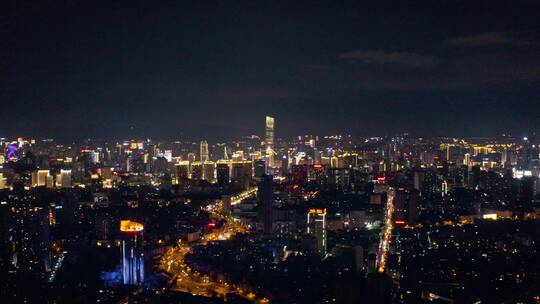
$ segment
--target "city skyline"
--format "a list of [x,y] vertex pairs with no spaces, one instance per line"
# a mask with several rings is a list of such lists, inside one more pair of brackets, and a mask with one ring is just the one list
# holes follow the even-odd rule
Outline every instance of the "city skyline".
[[[0,138],[4,154],[0,156],[0,274],[0,298],[12,303],[67,303],[96,302],[111,303],[138,301],[177,303],[184,300],[193,303],[347,303],[426,303],[441,300],[460,303],[473,299],[490,303],[516,301],[527,303],[538,300],[539,253],[536,249],[540,219],[540,138],[422,138],[411,136],[375,137],[321,136],[308,135],[275,141],[275,131],[280,129],[280,121],[266,115],[259,120],[266,132],[264,136],[223,142],[130,140],[108,143],[89,141],[62,144],[52,140]],[[29,292],[23,287],[29,284],[37,287]]]
[[0,22],[0,121],[0,303],[72,304],[77,303],[320,304],[540,303],[540,69],[540,4],[539,0],[493,1],[304,1],[7,1],[3,1]]

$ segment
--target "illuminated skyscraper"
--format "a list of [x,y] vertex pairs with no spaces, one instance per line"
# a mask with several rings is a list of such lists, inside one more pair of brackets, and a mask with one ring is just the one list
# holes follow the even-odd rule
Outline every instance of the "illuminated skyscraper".
[[266,116],[265,131],[265,151],[267,163],[268,167],[272,168],[274,165],[273,161],[274,153],[274,129],[275,125],[274,122],[274,118],[269,116]]
[[224,146],[224,154],[223,158],[224,160],[228,160],[229,158],[227,147],[228,146]]
[[3,175],[3,173],[0,173],[0,189],[2,189],[6,188],[6,180]]
[[146,171],[146,166],[145,159],[144,155],[140,151],[134,150],[128,158],[127,157],[126,164],[126,169],[129,173],[130,172],[142,173]]
[[61,188],[71,188],[71,170],[64,170],[62,169],[58,175],[57,173],[56,180],[56,187]]
[[122,244],[121,249],[122,259],[121,263],[123,284],[128,285],[140,285],[144,280],[144,272],[143,249],[143,234],[144,226],[140,223],[128,220],[122,220],[120,223],[120,230],[122,238]]
[[204,140],[200,142],[200,161],[203,162],[208,161],[209,159],[208,144],[206,140]]
[[244,152],[241,150],[234,152],[232,156],[232,160],[235,161],[243,161],[244,159]]
[[37,170],[32,173],[32,186],[37,187],[45,186],[51,188],[52,186],[52,182],[53,180],[49,173],[50,173],[49,170]]
[[327,215],[326,209],[309,209],[307,216],[307,233],[312,234],[317,238],[318,244],[318,251],[320,256],[322,257],[326,256],[327,241],[326,224],[326,213]]
[[464,165],[468,167],[470,166],[471,160],[471,155],[469,153],[465,153],[464,155],[463,164]]

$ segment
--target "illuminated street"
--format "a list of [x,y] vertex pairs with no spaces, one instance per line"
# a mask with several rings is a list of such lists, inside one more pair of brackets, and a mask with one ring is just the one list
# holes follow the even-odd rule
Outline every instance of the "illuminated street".
[[173,303],[205,304],[276,303],[295,304],[540,303],[540,1],[417,1],[408,6],[395,1],[313,1],[306,3],[267,1],[147,1],[143,2],[77,1],[17,1],[3,6],[0,90],[4,106],[0,134],[0,303]]
[[382,273],[385,272],[390,241],[392,234],[393,225],[392,218],[393,213],[394,209],[394,191],[392,187],[388,191],[388,197],[387,204],[385,212],[384,225],[383,229],[381,232],[381,239],[379,244],[379,248],[377,256],[377,262],[378,272]]
[[[210,212],[212,218],[224,222],[223,226],[217,228],[202,236],[200,240],[189,244],[179,240],[178,245],[164,254],[161,260],[160,268],[169,273],[174,275],[174,283],[171,289],[177,291],[187,292],[196,295],[210,297],[217,297],[226,298],[228,294],[236,294],[255,303],[268,303],[269,301],[264,298],[260,298],[245,286],[241,286],[229,283],[223,280],[213,281],[206,275],[201,274],[190,267],[186,264],[185,259],[186,255],[190,253],[192,248],[196,246],[203,246],[211,241],[222,240],[227,240],[239,233],[245,233],[249,230],[239,221],[230,216],[221,213],[222,207],[221,201],[216,204],[209,205],[206,209]],[[240,198],[244,199],[256,193],[256,188],[246,191],[236,196],[235,203],[241,202]]]
[[253,188],[247,190],[240,193],[236,195],[231,197],[231,205],[235,205],[239,203],[245,199],[250,197],[256,194],[258,189],[257,187],[253,187]]

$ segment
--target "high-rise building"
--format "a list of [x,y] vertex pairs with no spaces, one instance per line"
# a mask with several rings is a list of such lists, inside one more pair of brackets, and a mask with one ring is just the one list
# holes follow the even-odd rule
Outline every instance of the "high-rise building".
[[318,186],[322,187],[325,186],[326,182],[326,169],[324,165],[320,164],[314,164],[309,168],[308,175],[308,179],[311,181],[315,182]]
[[266,173],[266,163],[263,159],[259,159],[254,161],[254,174],[256,178],[260,178],[264,176]]
[[203,179],[209,182],[214,182],[215,178],[215,163],[211,161],[205,161],[203,164]]
[[448,195],[449,189],[449,185],[447,181],[445,180],[444,180],[441,187],[442,191],[441,190],[441,195],[444,197]]
[[327,182],[329,187],[335,189],[346,190],[351,187],[352,173],[353,170],[342,168],[330,168],[328,171],[328,178]]
[[355,266],[357,272],[360,272],[364,270],[364,250],[362,246],[356,245],[358,246],[354,246]]
[[203,178],[203,163],[201,162],[195,162],[191,163],[191,179],[198,180],[202,180]]
[[293,165],[291,169],[291,172],[292,182],[298,185],[304,185],[307,183],[308,171],[308,166],[306,165]]
[[58,175],[57,173],[56,180],[56,187],[61,188],[71,188],[71,170],[64,170],[62,169]]
[[363,210],[351,210],[349,213],[348,219],[348,223],[349,229],[359,229],[363,227],[364,226],[365,218],[365,213],[367,213]]
[[273,162],[274,154],[274,118],[269,116],[266,116],[265,131],[265,151],[266,161],[268,167],[273,168],[274,164]]
[[245,189],[249,188],[252,177],[252,161],[235,161],[232,163],[231,176],[231,181],[235,184],[241,189],[245,190]]
[[120,230],[122,239],[121,250],[122,262],[121,260],[123,285],[140,285],[144,280],[143,240],[143,232],[144,228],[143,224],[129,220],[120,220]]
[[6,180],[3,175],[3,173],[0,173],[0,189],[2,189],[6,188]]
[[465,153],[464,156],[463,161],[463,165],[468,166],[470,166],[471,162],[471,155],[469,153]]
[[107,214],[102,214],[104,215],[99,215],[96,217],[95,224],[96,238],[99,240],[109,240],[113,234],[113,220],[114,220],[112,216]]
[[187,160],[191,163],[196,161],[196,157],[195,153],[188,153],[187,156]]
[[47,181],[49,177],[49,170],[37,170],[32,173],[32,186],[34,187],[47,186]]
[[209,159],[209,157],[208,144],[206,140],[204,140],[200,142],[200,161],[203,162],[208,161]]
[[129,173],[130,172],[142,173],[146,171],[146,169],[145,156],[140,151],[134,150],[127,159],[126,162],[126,169]]
[[422,189],[422,185],[424,180],[424,171],[416,170],[414,170],[413,173],[413,188],[420,191]]
[[398,188],[395,194],[394,201],[394,219],[396,224],[403,224],[407,223],[412,224],[416,223],[418,220],[418,207],[419,191],[415,189],[410,189]]
[[228,162],[222,162],[222,161],[217,163],[216,168],[217,183],[220,185],[225,185],[229,183],[230,181],[230,167]]
[[273,182],[273,175],[264,175],[261,179],[258,186],[258,197],[259,205],[258,207],[259,219],[262,224],[264,233],[272,233],[272,225],[273,217],[272,219],[273,201],[273,188],[272,190]]
[[186,180],[190,178],[190,162],[188,161],[180,161],[179,163],[175,165],[176,173],[176,177],[177,181],[184,180]]
[[239,151],[235,151],[232,156],[232,160],[235,161],[243,161],[245,159],[244,156],[244,152],[241,150],[237,150]]
[[229,160],[229,155],[228,150],[226,145],[222,148],[224,148],[223,154],[224,152],[223,159],[225,160]]
[[326,209],[309,209],[307,216],[307,233],[313,235],[317,238],[318,244],[318,252],[321,257],[326,256],[327,243],[326,222],[326,213],[327,215]]
[[113,175],[113,170],[109,167],[102,167],[100,170],[101,174],[101,178],[105,180],[110,179],[112,179]]

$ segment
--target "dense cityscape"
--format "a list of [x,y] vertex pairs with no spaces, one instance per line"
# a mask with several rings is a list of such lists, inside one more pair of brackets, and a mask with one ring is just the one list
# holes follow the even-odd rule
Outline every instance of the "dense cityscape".
[[288,139],[274,136],[279,127],[277,119],[268,116],[260,121],[264,133],[226,142],[129,140],[110,143],[87,140],[77,143],[61,143],[51,139],[0,139],[4,152],[0,173],[1,281],[0,297],[7,303],[147,303],[224,303],[413,303],[430,302],[453,303],[538,303],[540,294],[539,233],[540,208],[538,192],[540,168],[540,138],[503,135],[491,138],[417,138],[405,134],[381,137],[329,136],[303,135]]
[[6,0],[1,2],[0,45],[0,304],[326,304],[540,304],[540,0],[356,1],[352,0],[162,1]]

